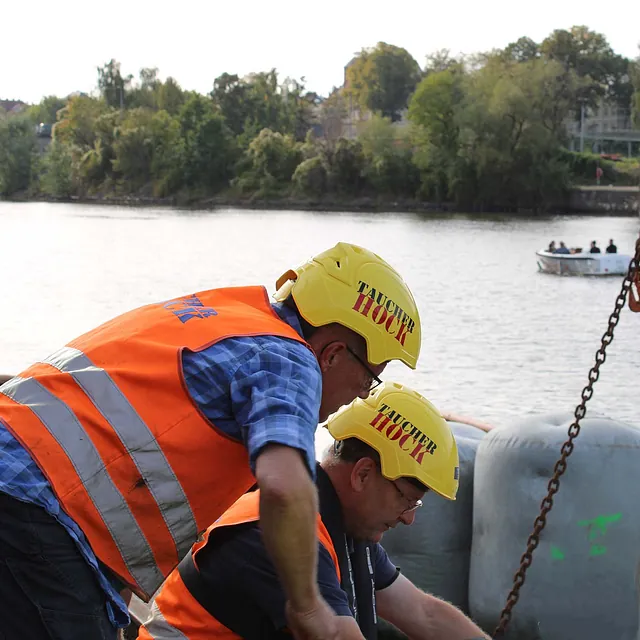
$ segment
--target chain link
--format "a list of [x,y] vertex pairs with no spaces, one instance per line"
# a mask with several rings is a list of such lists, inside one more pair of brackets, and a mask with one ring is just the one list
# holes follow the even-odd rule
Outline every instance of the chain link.
[[640,272],[638,268],[640,263],[640,237],[636,243],[635,257],[630,262],[627,274],[623,280],[621,290],[615,302],[614,310],[609,318],[608,326],[601,340],[601,344],[595,355],[595,364],[588,374],[588,382],[581,394],[581,400],[574,412],[575,420],[568,429],[568,440],[563,443],[560,457],[555,464],[553,475],[548,484],[548,493],[541,502],[539,515],[535,519],[532,532],[528,538],[526,550],[521,557],[519,570],[515,573],[512,589],[507,597],[505,605],[494,633],[496,639],[504,634],[512,616],[513,609],[519,600],[520,590],[525,581],[526,572],[532,563],[533,554],[539,543],[539,537],[546,525],[547,516],[553,507],[553,500],[560,487],[560,478],[567,470],[567,460],[574,448],[573,440],[580,434],[580,422],[586,414],[586,404],[593,395],[593,386],[600,376],[600,366],[606,361],[606,348],[613,340],[614,330],[617,325],[631,286]]

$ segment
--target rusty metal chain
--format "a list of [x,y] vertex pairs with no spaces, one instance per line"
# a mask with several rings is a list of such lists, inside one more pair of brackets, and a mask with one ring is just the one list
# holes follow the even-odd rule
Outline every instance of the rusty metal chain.
[[586,413],[586,404],[593,395],[593,386],[599,377],[601,365],[606,361],[606,349],[613,339],[614,332],[631,286],[640,274],[640,237],[636,243],[635,257],[630,262],[628,272],[623,280],[621,290],[615,302],[614,310],[609,319],[607,328],[601,340],[601,345],[595,355],[595,364],[589,372],[587,384],[581,394],[581,400],[574,412],[575,420],[568,429],[568,440],[563,443],[560,457],[555,464],[553,476],[548,484],[548,493],[541,503],[540,512],[534,522],[533,530],[527,541],[527,549],[521,557],[520,566],[514,577],[513,586],[508,596],[497,627],[494,632],[494,637],[498,638],[504,633],[512,617],[512,611],[519,599],[519,592],[525,581],[526,572],[532,563],[533,554],[539,543],[539,537],[546,525],[546,519],[553,506],[553,499],[560,487],[560,478],[567,470],[567,460],[574,448],[574,440],[580,433],[580,422]]

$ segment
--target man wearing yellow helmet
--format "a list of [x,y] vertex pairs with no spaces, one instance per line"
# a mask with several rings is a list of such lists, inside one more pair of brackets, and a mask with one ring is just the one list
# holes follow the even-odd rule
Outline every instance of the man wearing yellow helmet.
[[264,287],[241,287],[203,291],[144,306],[112,319],[0,385],[0,602],[0,627],[7,640],[115,638],[117,628],[130,624],[125,598],[129,589],[146,602],[203,531],[256,482],[261,487],[260,510],[265,543],[280,573],[289,600],[292,625],[302,637],[339,638],[335,616],[319,594],[316,579],[316,505],[314,435],[317,423],[356,397],[366,397],[389,360],[398,359],[415,368],[420,349],[420,319],[411,292],[393,268],[371,251],[341,242],[278,279],[275,305],[270,305]]
[[[379,543],[385,531],[400,524],[411,525],[427,490],[454,501],[458,486],[458,451],[452,432],[437,410],[419,394],[396,383],[383,383],[366,399],[357,399],[330,417],[326,426],[335,440],[318,467],[317,482],[320,498],[317,528],[319,543],[318,577],[320,592],[339,617],[342,636],[354,640],[375,638],[377,615],[389,621],[411,638],[435,640],[465,640],[488,637],[469,619],[452,605],[419,590],[394,567]],[[259,491],[245,494],[212,526],[173,572],[156,597],[137,640],[267,639],[285,638],[296,621],[287,621],[285,594],[264,547],[258,512]]]

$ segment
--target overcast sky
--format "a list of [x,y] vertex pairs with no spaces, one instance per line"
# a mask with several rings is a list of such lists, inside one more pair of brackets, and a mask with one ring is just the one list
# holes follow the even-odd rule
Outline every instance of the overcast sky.
[[536,3],[522,3],[511,0],[466,0],[437,2],[420,0],[375,3],[351,0],[305,3],[281,0],[207,2],[190,0],[168,3],[113,0],[102,4],[73,0],[57,3],[33,1],[7,0],[0,11],[0,98],[38,102],[44,94],[64,96],[74,91],[92,92],[96,86],[96,67],[114,58],[121,62],[123,72],[137,74],[141,67],[159,67],[161,79],[171,75],[185,88],[205,93],[211,90],[214,78],[224,72],[241,74],[277,68],[281,76],[305,77],[308,88],[324,95],[343,82],[343,67],[361,48],[374,46],[379,40],[406,48],[423,67],[426,54],[441,48],[468,53],[503,47],[523,35],[541,42],[552,30],[582,24],[605,35],[617,53],[636,58],[640,39],[640,0],[620,0],[610,3],[593,0],[540,0]]

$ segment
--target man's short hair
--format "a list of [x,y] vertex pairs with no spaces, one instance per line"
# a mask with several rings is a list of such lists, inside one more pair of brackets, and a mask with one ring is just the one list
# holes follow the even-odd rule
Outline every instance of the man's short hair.
[[[358,438],[353,437],[334,442],[334,455],[340,462],[355,463],[364,458],[371,458],[379,470],[381,470],[381,461],[379,452],[369,445]],[[408,477],[403,478],[420,490],[425,491],[430,490],[424,484],[415,478]]]
[[291,294],[284,300],[283,305],[295,312],[297,316],[301,326],[302,332],[304,339],[308,342],[312,336],[319,328],[312,325],[305,320],[299,310]]
[[304,319],[297,306],[291,294],[281,303],[296,313],[301,327],[303,337],[308,343],[311,338],[322,326],[329,327],[335,326],[343,328],[351,334],[351,347],[360,353],[361,357],[367,359],[367,345],[364,337],[352,330],[339,323],[335,322],[323,325],[317,327],[312,325]]
[[357,438],[352,437],[335,442],[334,448],[337,459],[344,462],[355,463],[361,459],[366,457],[372,459],[378,467],[381,465],[380,455],[374,448]]

